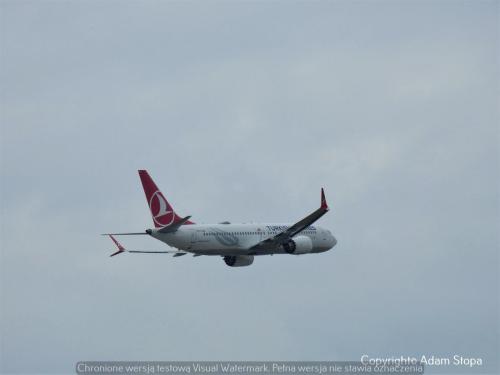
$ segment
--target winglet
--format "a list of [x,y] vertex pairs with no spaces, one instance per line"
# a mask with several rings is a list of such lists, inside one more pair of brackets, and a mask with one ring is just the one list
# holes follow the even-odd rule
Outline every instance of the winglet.
[[126,252],[126,249],[111,235],[109,235],[109,236],[118,248],[118,251],[110,255],[110,257],[112,257],[121,253]]
[[324,209],[328,210],[329,208],[326,201],[324,190],[325,189],[321,188],[321,208]]

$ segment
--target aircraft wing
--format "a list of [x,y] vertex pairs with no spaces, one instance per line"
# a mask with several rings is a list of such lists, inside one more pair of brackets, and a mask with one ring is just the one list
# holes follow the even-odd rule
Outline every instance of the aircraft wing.
[[138,253],[159,254],[175,254],[172,256],[176,257],[188,254],[185,252],[172,250],[160,251],[137,250],[130,250],[126,249],[111,235],[109,235],[109,236],[118,248],[118,251],[117,251],[109,256],[112,257],[121,253],[127,252],[130,253]]
[[280,245],[286,242],[299,233],[311,225],[329,211],[329,208],[326,202],[324,191],[322,187],[321,192],[321,206],[312,213],[283,231],[272,237],[260,242],[249,249],[251,254],[256,255],[263,252],[267,253],[269,251],[275,250]]

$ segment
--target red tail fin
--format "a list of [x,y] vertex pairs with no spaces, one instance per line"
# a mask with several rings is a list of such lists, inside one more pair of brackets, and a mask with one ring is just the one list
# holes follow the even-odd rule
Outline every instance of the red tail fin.
[[[139,174],[146,197],[151,213],[155,227],[162,227],[179,222],[182,218],[178,216],[151,178],[146,170],[138,170]],[[186,221],[185,224],[194,224],[190,221]]]

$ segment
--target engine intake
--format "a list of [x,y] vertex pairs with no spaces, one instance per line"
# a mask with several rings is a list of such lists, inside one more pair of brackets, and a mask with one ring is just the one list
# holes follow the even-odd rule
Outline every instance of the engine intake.
[[238,256],[227,256],[223,257],[225,264],[231,267],[237,267],[248,266],[252,264],[254,260],[254,256],[252,255],[242,255]]
[[310,238],[306,236],[298,236],[281,245],[283,249],[286,253],[297,255],[310,253],[313,247],[312,242]]

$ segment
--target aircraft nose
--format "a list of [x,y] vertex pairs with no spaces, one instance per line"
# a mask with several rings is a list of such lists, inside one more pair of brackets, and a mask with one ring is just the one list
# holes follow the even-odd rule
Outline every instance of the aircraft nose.
[[337,243],[337,239],[332,235],[330,240],[331,244],[332,249]]

